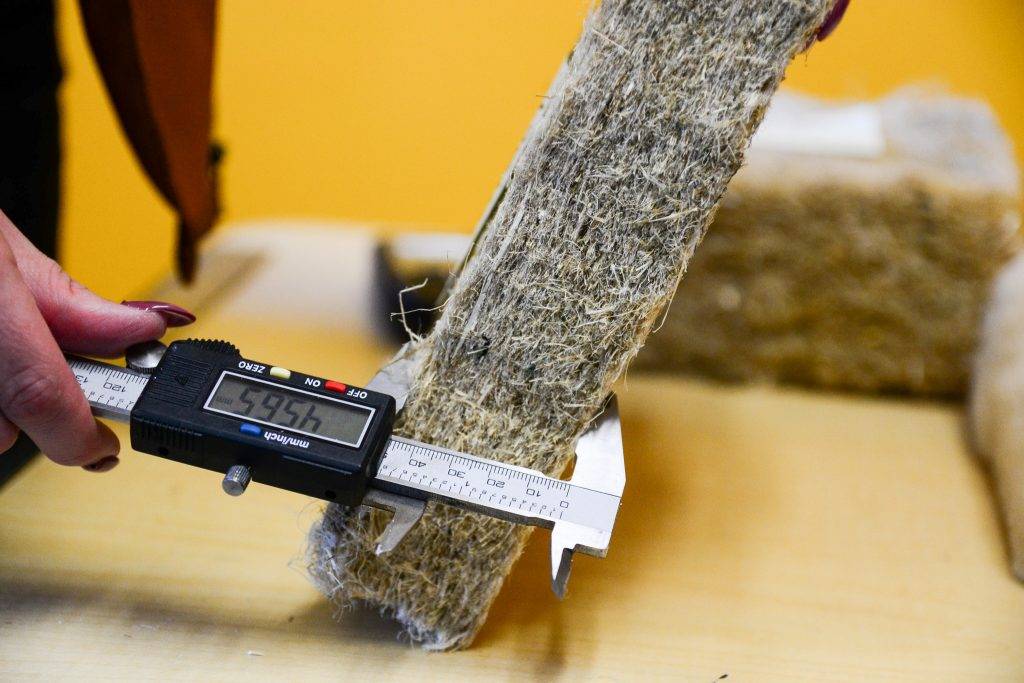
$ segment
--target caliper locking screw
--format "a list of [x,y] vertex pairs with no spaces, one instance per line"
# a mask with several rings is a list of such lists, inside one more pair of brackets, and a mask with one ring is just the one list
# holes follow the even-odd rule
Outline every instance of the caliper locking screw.
[[137,343],[129,347],[125,352],[126,366],[131,370],[148,375],[152,373],[159,364],[167,347],[161,342],[157,340]]
[[251,479],[251,473],[248,467],[241,465],[235,465],[229,468],[223,479],[222,486],[224,492],[232,496],[240,496],[246,489]]

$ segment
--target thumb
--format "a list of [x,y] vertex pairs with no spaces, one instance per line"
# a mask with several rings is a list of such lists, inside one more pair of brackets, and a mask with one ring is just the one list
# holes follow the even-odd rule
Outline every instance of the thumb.
[[118,356],[131,344],[161,338],[169,322],[157,311],[120,305],[96,295],[65,273],[57,263],[37,250],[4,215],[0,212],[0,233],[10,246],[24,281],[33,295],[37,306],[59,346],[65,351],[105,356]]

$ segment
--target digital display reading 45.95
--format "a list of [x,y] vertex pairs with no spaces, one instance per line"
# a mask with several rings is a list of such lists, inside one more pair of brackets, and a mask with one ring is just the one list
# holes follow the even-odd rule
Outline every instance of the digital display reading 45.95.
[[278,384],[224,372],[205,405],[207,410],[230,415],[248,420],[358,448],[374,409],[316,395],[309,392],[284,387]]

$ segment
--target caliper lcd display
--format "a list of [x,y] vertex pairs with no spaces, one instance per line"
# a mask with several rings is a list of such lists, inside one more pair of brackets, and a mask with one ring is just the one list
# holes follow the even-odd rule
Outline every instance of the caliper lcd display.
[[205,409],[297,433],[353,447],[359,447],[374,412],[371,408],[325,397],[297,389],[289,388],[276,383],[224,372],[206,402]]

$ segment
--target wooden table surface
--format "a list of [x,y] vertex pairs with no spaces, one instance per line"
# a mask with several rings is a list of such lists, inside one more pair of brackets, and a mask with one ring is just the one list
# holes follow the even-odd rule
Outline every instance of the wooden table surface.
[[[538,531],[494,606],[488,623],[471,650],[449,654],[426,654],[401,639],[396,625],[362,608],[335,613],[302,573],[305,534],[321,505],[301,496],[256,485],[238,500],[221,494],[218,475],[129,451],[115,471],[100,476],[37,461],[0,491],[0,678],[151,679],[423,680],[463,678],[670,679],[710,683],[727,674],[729,681],[1024,681],[1024,588],[1009,577],[997,515],[984,474],[963,448],[960,412],[953,406],[752,388],[741,389],[631,375],[619,392],[627,457],[627,488],[610,554],[604,561],[581,555],[576,561],[568,599],[559,603],[548,589],[547,531]],[[248,356],[357,382],[366,380],[389,352],[364,331],[276,325],[274,321],[245,316],[223,301],[198,311],[202,320],[187,332],[199,336],[231,336]]]

